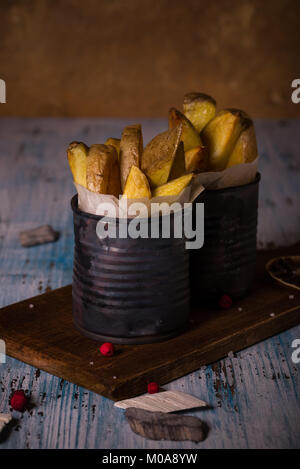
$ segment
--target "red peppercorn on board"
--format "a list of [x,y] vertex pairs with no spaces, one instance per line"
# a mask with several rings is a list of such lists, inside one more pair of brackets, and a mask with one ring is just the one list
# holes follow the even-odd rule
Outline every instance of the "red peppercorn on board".
[[192,312],[189,328],[179,336],[161,343],[141,345],[115,345],[113,356],[103,356],[98,348],[102,345],[83,336],[73,327],[71,305],[71,286],[67,286],[9,306],[0,310],[0,337],[5,340],[8,355],[91,390],[115,401],[132,397],[147,392],[148,383],[155,382],[162,386],[168,382],[224,357],[230,352],[236,352],[275,334],[296,325],[300,322],[300,292],[277,285],[268,275],[265,270],[265,263],[273,257],[284,255],[296,255],[300,253],[300,244],[292,248],[264,252],[258,251],[256,280],[251,293],[244,299],[233,303],[231,308],[210,310],[204,307]]

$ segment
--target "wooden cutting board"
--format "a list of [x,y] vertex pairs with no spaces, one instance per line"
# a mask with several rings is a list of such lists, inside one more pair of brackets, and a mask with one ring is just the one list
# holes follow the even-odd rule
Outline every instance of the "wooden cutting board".
[[156,381],[161,385],[224,357],[230,352],[235,352],[300,323],[300,292],[281,287],[274,283],[265,272],[265,264],[270,258],[282,255],[299,254],[300,250],[298,245],[292,248],[258,253],[257,274],[252,293],[246,298],[234,304],[232,308],[226,311],[203,309],[193,311],[189,329],[180,336],[161,343],[133,346],[116,345],[116,354],[112,357],[102,357],[98,349],[99,344],[80,335],[72,325],[71,298],[71,286],[64,287],[0,309],[0,338],[5,340],[8,355],[114,400],[129,398],[146,391],[147,382]]

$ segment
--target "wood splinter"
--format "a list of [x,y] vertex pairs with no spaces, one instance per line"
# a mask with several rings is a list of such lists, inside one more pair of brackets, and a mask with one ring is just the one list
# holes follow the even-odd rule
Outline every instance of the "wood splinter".
[[191,416],[168,414],[161,412],[153,412],[135,408],[128,408],[125,412],[125,416],[133,432],[139,435],[152,440],[187,441],[200,442],[206,438],[208,431],[208,427],[206,423],[195,417]]
[[49,225],[45,225],[38,227],[31,230],[27,230],[19,233],[20,244],[24,247],[28,247],[40,244],[43,244],[56,241],[59,237],[59,233],[53,230],[53,228]]

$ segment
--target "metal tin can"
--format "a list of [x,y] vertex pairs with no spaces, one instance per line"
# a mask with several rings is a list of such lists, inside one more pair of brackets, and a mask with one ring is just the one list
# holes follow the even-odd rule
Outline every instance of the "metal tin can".
[[204,203],[204,245],[200,250],[190,250],[191,260],[191,295],[193,304],[200,304],[204,302],[214,302],[219,299],[222,294],[229,294],[234,300],[246,295],[250,288],[255,274],[256,252],[256,242],[258,207],[258,188],[261,174],[257,173],[256,178],[253,182],[245,185],[216,190],[206,190],[196,199],[195,203],[200,202]]
[[[151,343],[167,339],[179,334],[187,324],[190,308],[189,253],[185,248],[185,239],[172,237],[172,229],[170,238],[115,238],[107,237],[102,239],[98,237],[96,231],[98,222],[102,223],[103,217],[81,211],[78,207],[77,195],[72,198],[71,205],[73,211],[75,243],[72,293],[73,305],[73,318],[75,325],[84,335],[97,340],[126,344]],[[121,223],[121,219],[115,219],[112,223]],[[130,219],[122,222],[129,223]]]

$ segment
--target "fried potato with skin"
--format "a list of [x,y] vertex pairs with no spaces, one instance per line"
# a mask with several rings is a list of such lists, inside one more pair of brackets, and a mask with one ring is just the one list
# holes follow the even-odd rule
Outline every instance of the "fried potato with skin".
[[172,180],[182,176],[184,175],[186,170],[185,165],[185,156],[183,143],[182,140],[179,144],[177,149],[175,155],[171,168],[171,169],[168,180]]
[[120,168],[119,164],[117,151],[115,147],[111,145],[107,145],[108,150],[109,149],[112,161],[112,164],[109,176],[108,184],[107,193],[113,195],[118,198],[121,193],[122,193],[120,177]]
[[116,159],[116,153],[115,149],[111,146],[107,146],[103,144],[96,144],[91,146],[88,152],[87,159],[87,189],[93,192],[105,194],[108,194],[110,189],[109,185],[112,185],[112,174],[114,174],[113,167],[115,163]]
[[150,141],[145,148],[142,157],[141,164],[141,168],[148,178],[151,187],[156,187],[166,183],[169,179],[172,169],[173,164],[175,163],[174,173],[177,174],[178,168],[182,168],[182,161],[183,157],[182,152],[182,147],[180,145],[182,126],[180,125],[172,129],[159,134]]
[[184,152],[188,151],[193,148],[200,146],[202,146],[202,142],[200,136],[191,122],[187,119],[185,115],[175,108],[171,108],[168,115],[169,129],[173,129],[180,124],[182,124],[182,130],[181,139],[184,145]]
[[209,169],[221,171],[226,168],[229,158],[242,131],[249,126],[249,121],[250,119],[245,112],[234,109],[224,109],[226,110],[219,111],[215,117],[206,125],[201,134],[205,145],[207,145],[209,153]]
[[116,149],[118,158],[119,160],[120,146],[120,139],[118,138],[114,138],[110,137],[112,138],[108,138],[105,143],[107,145],[111,145]]
[[79,184],[84,187],[86,187],[86,177],[87,159],[88,147],[84,143],[80,142],[72,142],[68,147],[67,152],[68,160],[71,171],[73,176],[74,182]]
[[237,164],[245,163],[249,163],[255,160],[258,152],[255,131],[254,126],[252,121],[247,129],[243,130],[239,137],[229,158],[228,162],[227,167],[230,167]]
[[121,185],[123,191],[131,168],[134,165],[140,169],[140,164],[141,158],[143,151],[143,140],[141,126],[140,124],[126,126],[123,131],[122,136],[120,143],[120,152],[119,157],[120,165],[120,169]]
[[215,116],[216,112],[216,101],[210,96],[203,93],[195,92],[187,93],[184,97],[183,108],[184,114],[194,126],[199,134],[209,121]]
[[191,181],[193,177],[193,174],[187,174],[171,181],[163,185],[156,188],[153,193],[153,197],[177,195],[181,193],[184,188],[188,186]]
[[209,157],[207,147],[203,146],[199,146],[201,147],[196,147],[190,150],[185,153],[185,165],[187,173],[191,172],[200,173],[198,172],[203,172],[207,171],[208,167],[208,161]]
[[125,196],[129,199],[146,198],[151,198],[151,191],[147,177],[144,174],[139,168],[133,165],[130,170],[125,186],[123,194]]

